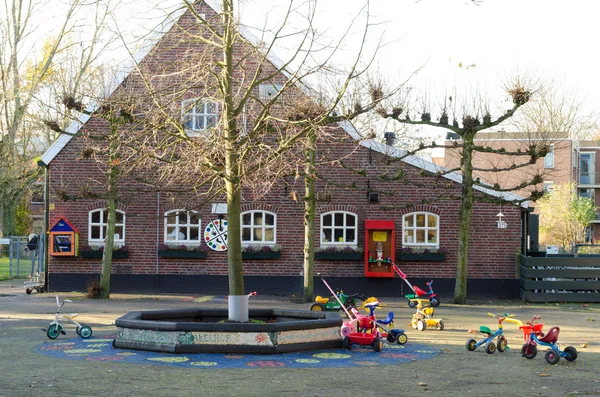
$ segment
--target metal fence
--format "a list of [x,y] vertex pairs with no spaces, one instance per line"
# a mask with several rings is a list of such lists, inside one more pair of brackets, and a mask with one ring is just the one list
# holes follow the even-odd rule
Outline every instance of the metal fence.
[[12,236],[8,239],[0,239],[0,277],[5,278],[27,278],[33,275],[37,272],[44,273],[44,252],[43,239],[38,237],[38,248],[30,250],[27,245],[29,238],[26,236]]

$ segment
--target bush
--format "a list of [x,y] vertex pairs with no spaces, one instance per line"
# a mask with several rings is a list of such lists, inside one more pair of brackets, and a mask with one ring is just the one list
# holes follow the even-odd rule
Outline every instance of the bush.
[[90,281],[87,285],[87,298],[90,299],[97,299],[101,297],[102,293],[102,288],[98,280],[95,279]]

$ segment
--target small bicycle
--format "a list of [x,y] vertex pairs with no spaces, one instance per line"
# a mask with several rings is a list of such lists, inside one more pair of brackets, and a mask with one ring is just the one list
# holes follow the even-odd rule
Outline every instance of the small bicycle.
[[[522,356],[528,359],[533,359],[537,354],[537,345],[549,347],[550,349],[545,352],[545,359],[549,364],[554,365],[558,363],[561,357],[570,362],[574,361],[578,358],[578,353],[575,347],[571,346],[567,346],[564,350],[560,350],[556,344],[560,330],[559,327],[551,327],[547,334],[543,335],[540,324],[533,324],[536,319],[540,319],[542,317],[536,315],[527,324],[526,329],[530,331],[529,337],[526,339],[526,343],[522,347],[521,352]],[[535,326],[540,325],[540,332],[535,332]]]
[[[504,314],[504,316],[497,316],[489,312],[487,316],[495,317],[498,321],[498,328],[493,334],[489,327],[485,326],[480,326],[479,331],[480,332],[487,336],[482,340],[478,342],[474,339],[467,340],[466,345],[467,350],[472,351],[476,350],[476,348],[482,345],[485,345],[485,352],[492,355],[497,350],[500,352],[504,352],[507,347],[507,340],[503,334],[503,328],[502,324],[505,320],[510,322],[521,323],[517,320],[513,320],[514,315]],[[498,338],[496,344],[494,344],[494,339]]]
[[91,337],[92,333],[92,329],[88,325],[82,324],[73,319],[79,314],[77,313],[65,313],[67,314],[59,313],[65,302],[73,302],[67,298],[61,303],[58,296],[56,296],[56,301],[58,308],[55,314],[55,319],[51,322],[46,330],[46,335],[51,339],[56,339],[60,334],[65,335],[62,324],[60,324],[59,320],[67,320],[71,323],[76,324],[76,333],[80,336],[85,339]]

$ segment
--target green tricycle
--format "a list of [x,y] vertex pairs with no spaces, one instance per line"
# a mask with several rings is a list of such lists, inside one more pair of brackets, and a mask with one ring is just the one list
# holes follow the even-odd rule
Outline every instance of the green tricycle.
[[315,298],[315,302],[310,305],[310,310],[315,311],[338,311],[342,309],[341,303],[345,307],[343,308],[348,309],[351,307],[356,307],[357,301],[358,300],[365,302],[368,298],[362,294],[356,294],[348,295],[343,292],[343,290],[335,290],[336,300],[333,296],[329,298],[318,296]]

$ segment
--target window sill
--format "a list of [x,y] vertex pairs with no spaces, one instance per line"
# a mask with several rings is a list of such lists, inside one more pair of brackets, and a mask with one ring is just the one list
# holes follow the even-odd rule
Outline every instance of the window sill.
[[164,258],[192,258],[199,259],[206,258],[206,253],[201,251],[174,250],[158,250],[158,256]]

